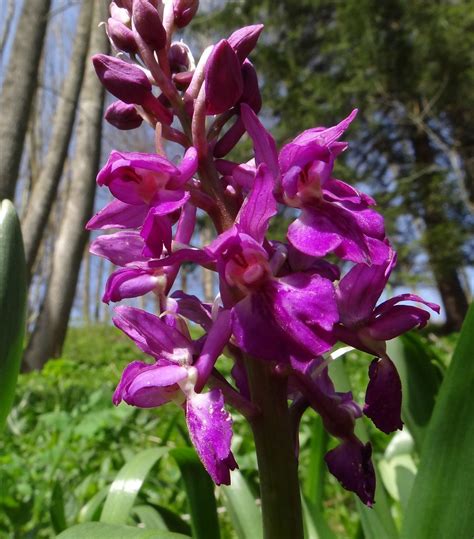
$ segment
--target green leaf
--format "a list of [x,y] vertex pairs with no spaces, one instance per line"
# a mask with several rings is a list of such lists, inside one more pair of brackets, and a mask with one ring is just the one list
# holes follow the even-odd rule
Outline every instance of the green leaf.
[[137,495],[150,470],[159,459],[168,452],[168,448],[154,448],[145,450],[137,454],[128,462],[124,465],[117,475],[111,486],[103,508],[100,520],[102,522],[113,524],[125,524],[129,517],[131,509],[135,501]]
[[[375,503],[373,508],[369,508],[362,503],[355,494],[356,504],[361,520],[362,526],[364,531],[365,539],[395,539],[399,537],[390,509],[389,501],[381,480],[380,475],[376,466],[374,466],[377,477],[377,484],[375,496]],[[338,391],[347,391],[351,390],[350,382],[347,375],[342,358],[329,363],[329,372],[335,386]],[[363,421],[359,419],[356,423],[355,433],[365,444],[369,439],[368,434]]]
[[394,362],[400,375],[403,395],[402,404],[402,418],[413,437],[418,451],[420,454],[427,426],[433,411],[436,396],[439,390],[442,380],[442,373],[439,365],[435,364],[436,358],[418,335],[411,333],[388,342],[387,347],[388,354]]
[[310,459],[308,467],[303,476],[304,493],[307,501],[312,509],[321,509],[322,507],[324,482],[326,474],[327,468],[324,458],[328,447],[329,436],[325,430],[320,416],[314,416],[311,422]]
[[186,490],[191,516],[191,521],[194,539],[219,539],[220,535],[217,514],[216,502],[214,494],[214,484],[205,470],[202,465],[194,450],[190,448],[178,448],[170,451],[170,455],[172,456],[179,466]]
[[473,486],[474,470],[473,450],[474,446],[474,366],[473,362],[474,340],[474,305],[470,306],[452,361],[440,389],[426,434],[418,472],[408,505],[402,536],[407,539],[443,539],[448,538],[471,539],[474,535],[474,490]]
[[139,505],[132,508],[132,513],[137,516],[139,522],[146,528],[165,530],[169,530],[163,518],[157,510],[153,507],[149,505]]
[[67,528],[67,524],[65,515],[64,498],[63,491],[60,481],[55,481],[52,491],[51,500],[50,511],[51,521],[55,532],[59,533]]
[[220,491],[224,497],[224,502],[236,533],[239,539],[261,539],[263,536],[261,512],[257,506],[254,498],[243,476],[238,470],[234,470],[231,474],[231,485],[227,486],[221,486]]
[[325,519],[321,508],[317,507],[312,508],[306,499],[304,495],[301,496],[303,513],[303,521],[305,533],[305,539],[336,539],[336,537],[328,525]]
[[100,509],[104,501],[108,494],[110,489],[109,487],[105,487],[95,494],[81,509],[79,513],[78,520],[81,523],[91,521],[99,520],[100,516]]
[[21,364],[25,327],[26,297],[27,283],[25,259],[20,224],[15,210],[12,203],[7,199],[0,203],[0,344],[0,431],[2,431],[14,400],[16,383]]
[[164,530],[149,530],[127,526],[114,525],[100,522],[91,522],[77,525],[63,532],[57,536],[57,539],[185,539],[189,539],[188,536],[174,533]]
[[416,465],[411,454],[414,446],[413,439],[405,428],[404,430],[396,433],[389,444],[384,454],[384,458],[379,461],[378,465],[383,482],[385,487],[394,500],[399,501],[403,510],[406,508],[413,485],[417,471]]

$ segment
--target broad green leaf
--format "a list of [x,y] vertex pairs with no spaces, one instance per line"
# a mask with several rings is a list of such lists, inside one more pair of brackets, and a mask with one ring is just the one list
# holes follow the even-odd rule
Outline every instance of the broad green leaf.
[[402,509],[405,509],[411,492],[417,471],[416,465],[413,459],[412,454],[414,447],[414,441],[406,428],[402,431],[398,431],[391,440],[384,454],[384,458],[379,461],[378,465],[383,482],[385,487],[394,500],[400,502]]
[[325,429],[319,416],[314,416],[311,422],[310,459],[308,466],[303,476],[303,490],[307,501],[311,508],[318,509],[322,508],[324,482],[327,470],[326,464],[324,460],[328,445],[329,437]]
[[113,524],[125,524],[129,517],[131,509],[135,501],[137,495],[150,470],[159,459],[168,452],[168,448],[155,448],[145,450],[139,453],[123,466],[117,475],[111,486],[103,508],[100,520],[102,522]]
[[25,327],[26,292],[27,288],[26,266],[20,224],[12,203],[8,200],[3,200],[0,204],[0,431],[2,431],[14,400],[16,383],[21,364]]
[[[390,510],[389,502],[376,465],[375,467],[377,478],[377,483],[375,497],[375,503],[373,508],[369,508],[362,503],[355,494],[356,504],[361,520],[362,526],[364,531],[365,539],[397,539],[399,535]],[[330,375],[338,391],[347,391],[351,390],[350,382],[347,375],[342,358],[330,363],[329,367]],[[364,443],[369,440],[367,430],[362,420],[358,420],[356,424],[356,434]]]
[[194,450],[190,448],[178,448],[170,451],[170,455],[172,456],[179,466],[186,490],[191,516],[191,522],[194,539],[219,539],[220,535],[217,514],[216,503],[214,493],[214,484],[205,470],[202,465]]
[[137,516],[140,523],[146,528],[165,530],[169,530],[163,518],[157,510],[153,507],[149,505],[139,505],[132,508],[132,513]]
[[418,451],[420,454],[427,426],[431,417],[435,402],[435,399],[442,381],[442,373],[439,365],[435,364],[436,358],[418,335],[411,333],[388,342],[387,347],[388,354],[394,362],[400,375],[403,395],[402,404],[402,418],[413,437]]
[[81,523],[91,521],[99,520],[100,516],[100,509],[104,501],[108,494],[110,489],[109,487],[105,487],[94,495],[81,509],[79,513],[78,520]]
[[68,529],[57,536],[57,539],[185,539],[189,539],[187,536],[170,532],[165,530],[149,530],[141,528],[135,528],[128,526],[115,525],[99,522],[91,522],[80,524]]
[[470,539],[474,536],[474,460],[473,456],[474,440],[474,305],[470,306],[452,361],[440,389],[425,438],[418,472],[409,502],[401,535],[407,539],[443,539],[447,538]]
[[224,502],[236,533],[239,539],[261,539],[263,536],[261,512],[257,506],[254,498],[243,476],[238,470],[234,470],[231,474],[231,485],[227,486],[221,486],[220,491],[224,497]]
[[55,481],[52,491],[51,500],[50,511],[51,521],[55,532],[59,533],[67,528],[67,524],[65,515],[64,498],[63,491],[60,481]]
[[305,533],[305,539],[336,539],[336,537],[328,525],[325,519],[321,507],[311,508],[311,505],[306,500],[304,495],[301,496],[303,513],[303,521]]

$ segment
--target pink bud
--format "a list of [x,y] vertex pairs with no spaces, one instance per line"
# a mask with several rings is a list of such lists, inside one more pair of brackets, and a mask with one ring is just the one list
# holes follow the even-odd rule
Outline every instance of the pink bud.
[[206,114],[219,114],[226,111],[236,104],[242,94],[243,88],[243,82],[240,63],[234,50],[226,40],[222,40],[214,46],[207,62],[205,72]]
[[240,63],[244,63],[243,62],[254,48],[258,40],[260,34],[264,27],[265,26],[261,24],[249,26],[239,29],[232,33],[228,40],[228,41],[238,56]]
[[149,98],[151,94],[151,84],[143,71],[139,68],[120,59],[101,54],[97,54],[92,57],[93,64],[97,74],[101,82],[110,93],[125,103],[143,105]]
[[134,0],[133,5],[133,21],[136,31],[147,45],[151,47],[155,50],[160,50],[166,46],[167,36],[159,13],[155,7],[147,0]]
[[129,130],[134,129],[140,126],[143,120],[141,116],[138,114],[134,105],[128,104],[121,101],[116,101],[107,108],[105,115],[105,119],[113,126],[121,130]]
[[131,3],[129,8],[117,6],[117,2],[111,2],[109,8],[111,17],[116,20],[126,25],[130,25],[131,20],[130,15],[131,7]]
[[175,42],[171,44],[168,54],[168,56],[170,67],[172,73],[178,73],[192,70],[195,66],[194,63],[194,59],[190,50],[188,46],[181,42]]
[[173,0],[173,8],[175,24],[178,28],[182,28],[188,25],[196,13],[198,9],[199,5],[199,0]]
[[110,39],[115,48],[122,51],[133,54],[137,52],[137,45],[132,31],[124,24],[113,18],[109,18],[107,24],[107,32]]
[[258,79],[256,71],[252,64],[249,60],[245,60],[242,66],[243,88],[243,92],[239,102],[248,104],[257,114],[260,110],[262,105],[262,100],[259,88]]

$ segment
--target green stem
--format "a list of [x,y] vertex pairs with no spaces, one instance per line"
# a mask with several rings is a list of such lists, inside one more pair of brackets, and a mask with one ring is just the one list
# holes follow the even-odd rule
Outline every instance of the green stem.
[[255,441],[259,471],[264,535],[264,539],[303,539],[303,528],[297,462],[287,403],[287,380],[274,375],[270,366],[262,362],[249,358],[246,362],[253,405],[259,406],[261,412],[250,420]]

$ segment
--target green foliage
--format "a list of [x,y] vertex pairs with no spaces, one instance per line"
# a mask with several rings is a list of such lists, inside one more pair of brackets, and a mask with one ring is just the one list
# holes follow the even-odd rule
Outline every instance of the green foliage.
[[[71,328],[62,358],[48,363],[42,372],[20,375],[15,402],[4,436],[0,441],[0,538],[23,538],[78,537],[107,537],[107,532],[126,537],[160,537],[159,530],[188,536],[217,537],[224,539],[257,539],[261,533],[260,512],[254,500],[259,497],[255,454],[249,426],[235,413],[233,448],[241,471],[234,474],[232,486],[217,489],[217,504],[214,498],[214,489],[193,451],[189,447],[181,410],[171,404],[155,410],[139,410],[123,405],[116,408],[111,404],[111,396],[123,367],[141,355],[134,346],[114,328],[105,327]],[[305,501],[305,524],[308,538],[357,537],[361,520],[366,531],[374,512],[365,509],[326,472],[323,454],[338,442],[322,435],[319,420],[312,410],[303,415],[300,433],[300,474]],[[401,467],[407,468],[406,458],[386,447],[391,438],[376,430],[370,421],[361,419],[374,447],[375,462],[381,462],[379,484],[388,486],[387,498],[399,527],[406,491],[398,488]],[[350,379],[356,401],[363,403],[370,356],[352,350],[344,356],[345,370]],[[440,358],[445,367],[456,337],[439,338],[430,336],[436,343],[436,354],[426,338],[417,342],[436,365]],[[415,448],[407,448],[407,454],[416,465],[420,457]],[[379,512],[384,506],[378,494],[377,503]],[[146,532],[153,535],[132,535]],[[72,527],[84,523],[87,527]]]

